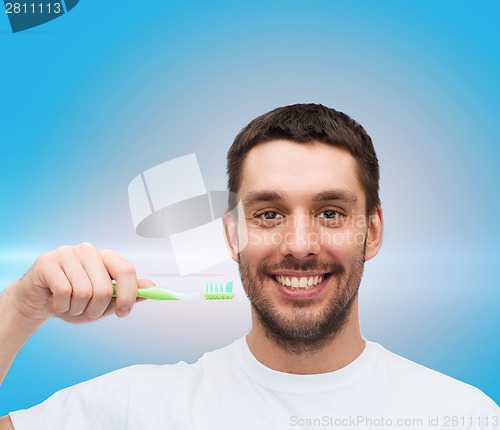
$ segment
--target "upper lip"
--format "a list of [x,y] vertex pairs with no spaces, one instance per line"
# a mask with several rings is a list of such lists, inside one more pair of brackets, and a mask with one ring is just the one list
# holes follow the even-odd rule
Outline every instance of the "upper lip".
[[303,277],[322,276],[327,274],[327,272],[309,271],[277,271],[272,274],[272,276],[279,276],[296,277],[298,278]]

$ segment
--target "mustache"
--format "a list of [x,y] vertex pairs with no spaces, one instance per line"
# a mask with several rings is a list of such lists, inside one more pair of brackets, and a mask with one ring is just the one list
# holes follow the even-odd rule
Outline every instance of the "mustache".
[[302,260],[298,260],[290,256],[276,262],[271,262],[265,261],[260,265],[259,272],[263,274],[272,273],[279,270],[302,271],[314,271],[327,273],[338,276],[345,274],[345,269],[343,265],[336,261],[323,261],[318,259]]

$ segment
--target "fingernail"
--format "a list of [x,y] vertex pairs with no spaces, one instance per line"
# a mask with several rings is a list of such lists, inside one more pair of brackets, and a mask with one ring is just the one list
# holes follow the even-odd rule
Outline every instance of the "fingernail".
[[122,308],[120,308],[119,311],[121,317],[123,317],[128,316],[128,315],[130,312],[130,308],[126,307]]

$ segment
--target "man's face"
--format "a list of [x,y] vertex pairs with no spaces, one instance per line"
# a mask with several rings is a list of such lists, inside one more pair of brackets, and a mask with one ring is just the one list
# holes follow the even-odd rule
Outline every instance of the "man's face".
[[299,352],[305,349],[319,348],[339,331],[348,319],[352,305],[356,299],[365,260],[375,255],[370,244],[367,255],[366,242],[372,240],[365,208],[365,194],[357,178],[355,160],[347,151],[321,143],[299,144],[287,141],[273,141],[257,145],[248,154],[243,164],[241,185],[238,193],[241,203],[238,216],[238,231],[247,230],[244,243],[236,232],[236,222],[228,230],[230,243],[233,249],[233,258],[239,263],[243,286],[252,304],[254,316],[268,335],[284,347]]

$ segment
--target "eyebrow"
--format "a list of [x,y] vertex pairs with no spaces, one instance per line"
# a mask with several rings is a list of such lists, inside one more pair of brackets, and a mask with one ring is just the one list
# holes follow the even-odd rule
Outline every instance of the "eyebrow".
[[358,200],[356,195],[352,192],[348,190],[344,189],[334,189],[330,190],[327,190],[317,193],[312,200],[317,201],[338,200],[342,200],[349,203],[354,203]]
[[[254,191],[247,194],[243,200],[243,205],[246,206],[256,203],[261,202],[284,201],[288,194],[282,192],[270,191],[265,190],[263,191]],[[332,189],[330,190],[325,190],[315,194],[313,197],[313,201],[322,201],[341,200],[350,203],[354,203],[358,200],[356,195],[351,191],[344,189]]]
[[261,202],[280,201],[285,200],[286,194],[272,191],[254,191],[248,193],[243,200],[243,205],[246,206],[256,203]]

